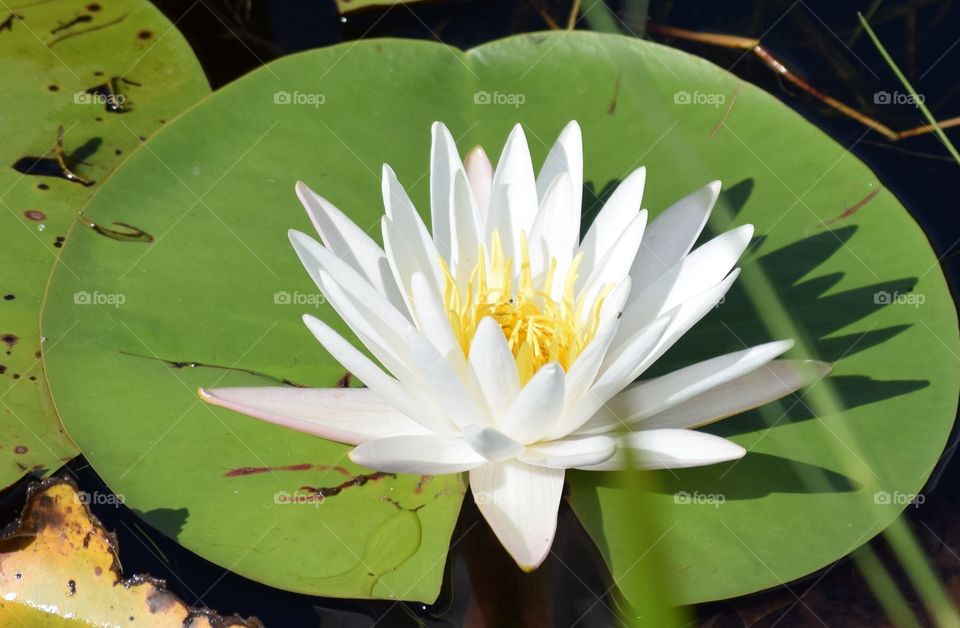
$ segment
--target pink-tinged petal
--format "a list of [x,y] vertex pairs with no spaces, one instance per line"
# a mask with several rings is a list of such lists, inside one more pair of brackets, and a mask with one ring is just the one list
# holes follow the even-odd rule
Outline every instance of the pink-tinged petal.
[[610,471],[628,468],[645,469],[661,469],[703,466],[738,459],[747,453],[744,448],[726,439],[706,433],[683,429],[657,429],[633,432],[619,437],[617,452],[603,463],[577,467],[584,470]]
[[614,437],[603,435],[597,436],[575,437],[537,444],[530,446],[519,456],[519,460],[533,465],[561,469],[580,467],[602,463],[611,457],[617,449],[617,443]]
[[548,555],[555,535],[557,517],[564,479],[564,470],[533,466],[513,460],[478,466],[470,472],[470,486],[479,509],[502,545],[523,570],[531,571],[539,566]]
[[252,387],[248,388],[233,388],[199,389],[200,397],[208,403],[236,411],[281,426],[338,442],[356,445],[371,439],[405,435],[424,435],[433,433],[403,414],[368,388],[339,388]]
[[682,403],[704,392],[732,381],[763,366],[792,347],[794,341],[787,340],[767,343],[700,362],[653,379],[639,382],[629,387],[612,399],[577,432],[581,433],[600,433],[642,420]]
[[488,214],[493,176],[493,167],[482,147],[478,145],[471,149],[466,157],[464,166],[470,186],[476,200],[479,214],[481,218],[481,225],[485,224]]
[[421,436],[400,436],[370,440],[351,450],[349,457],[355,463],[381,472],[437,475],[458,473],[470,470],[485,463],[486,459],[476,453],[461,436],[423,435]]
[[304,182],[300,181],[296,185],[296,194],[305,208],[324,245],[358,272],[391,302],[395,307],[403,311],[403,301],[389,268],[384,251],[371,237],[331,203],[311,190]]
[[823,378],[830,372],[832,365],[826,362],[793,360],[775,360],[748,374],[716,387],[640,421],[635,426],[641,429],[666,428],[695,428],[753,409],[792,393]]

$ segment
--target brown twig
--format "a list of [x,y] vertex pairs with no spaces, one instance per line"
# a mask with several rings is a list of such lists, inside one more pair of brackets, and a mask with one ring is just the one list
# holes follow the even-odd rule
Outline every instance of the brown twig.
[[[757,57],[781,77],[840,113],[874,130],[892,141],[896,141],[906,138],[933,132],[936,128],[931,125],[924,125],[902,131],[895,131],[881,122],[851,107],[821,91],[795,74],[771,53],[764,48],[758,39],[715,33],[704,33],[678,28],[649,21],[646,26],[648,32],[670,37],[712,45],[748,51]],[[960,126],[960,116],[939,123],[941,129]]]

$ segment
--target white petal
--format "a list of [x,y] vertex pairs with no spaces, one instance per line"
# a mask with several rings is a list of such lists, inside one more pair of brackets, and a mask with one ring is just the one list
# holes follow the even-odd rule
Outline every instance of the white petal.
[[[383,165],[382,187],[386,216],[393,225],[392,233],[395,247],[399,238],[405,243],[405,252],[412,257],[412,263],[415,268],[435,279],[438,291],[445,283],[445,278],[440,265],[440,254],[420,216],[406,192],[397,179],[395,173],[388,165]],[[397,283],[400,288],[408,290],[410,286],[398,279]],[[446,236],[447,240],[447,250],[449,253],[449,231]],[[390,251],[386,250],[388,258],[392,263]],[[449,215],[445,226],[449,230]],[[443,257],[449,261],[449,254]],[[407,280],[408,276],[400,277]]]
[[618,438],[618,451],[606,461],[598,464],[578,467],[585,470],[620,470],[625,468],[652,469],[683,468],[701,466],[738,459],[747,452],[744,448],[724,438],[702,432],[682,429],[657,429],[633,432]]
[[339,442],[356,445],[370,439],[404,435],[422,435],[431,433],[428,429],[407,417],[368,388],[335,388],[251,387],[247,388],[221,388],[199,391],[201,398],[206,402],[264,420],[274,424]]
[[524,445],[538,440],[553,427],[563,408],[564,396],[564,372],[561,366],[552,362],[540,368],[526,384],[515,398],[501,424],[503,432]]
[[524,451],[524,446],[494,428],[470,425],[465,427],[463,431],[465,439],[475,451],[489,461],[500,461],[514,458]]
[[672,314],[666,314],[638,332],[626,343],[616,358],[601,367],[599,376],[594,384],[570,407],[565,408],[561,417],[545,435],[550,439],[560,439],[577,430],[589,419],[610,399],[635,379],[637,375],[637,365],[642,363],[650,353],[659,343],[672,321]]
[[459,286],[466,285],[473,270],[479,262],[479,247],[484,241],[485,231],[474,197],[463,171],[458,171],[455,175],[453,186],[452,228],[453,246],[450,259],[451,271]]
[[512,460],[496,463],[489,463],[470,471],[470,486],[479,509],[502,545],[523,570],[530,571],[539,566],[548,555],[555,535],[557,518],[565,471],[533,466]]
[[616,429],[624,423],[632,424],[686,401],[710,389],[723,385],[763,366],[792,347],[793,341],[787,340],[768,343],[703,361],[650,380],[640,382],[626,389],[611,400],[577,432],[582,433],[601,433],[609,429]]
[[576,121],[571,121],[564,127],[555,143],[549,152],[537,177],[536,184],[538,199],[542,206],[548,190],[556,179],[562,175],[566,175],[569,179],[570,191],[570,205],[575,208],[575,220],[574,231],[579,235],[580,210],[582,202],[583,170],[583,154],[581,129]]
[[485,225],[489,207],[493,175],[493,167],[488,157],[481,146],[476,146],[467,154],[464,164],[467,177],[472,191],[475,197],[481,221],[481,226]]
[[719,181],[714,181],[681,199],[662,212],[648,227],[633,267],[631,271],[631,275],[638,290],[644,288],[687,255],[700,235],[710,214],[719,194],[721,185]]
[[432,412],[432,408],[416,403],[396,379],[388,375],[320,319],[304,314],[303,319],[308,328],[334,359],[379,396],[407,416],[413,418],[418,422],[435,432],[445,432],[453,430],[454,426],[443,416]]
[[529,148],[521,126],[517,124],[510,133],[495,172],[491,192],[491,201],[486,234],[488,243],[493,230],[498,231],[504,244],[506,254],[519,258],[520,232],[529,233],[538,208],[537,194]]
[[638,327],[672,309],[721,281],[735,265],[750,241],[753,233],[753,225],[744,225],[720,235],[693,251],[642,290],[633,290],[624,311],[624,322],[621,326],[621,334],[627,334],[632,327]]
[[603,322],[595,337],[580,354],[573,363],[567,372],[565,380],[565,404],[569,407],[573,406],[593,384],[612,340],[616,334],[619,323],[619,319],[613,318]]
[[576,437],[536,444],[529,447],[519,456],[519,460],[531,464],[545,467],[562,469],[586,466],[602,463],[611,457],[617,449],[617,442],[612,436],[596,436]]
[[454,140],[447,128],[441,122],[435,122],[432,126],[432,136],[430,182],[431,219],[433,238],[436,248],[445,259],[449,260],[452,248],[452,230],[451,217],[453,212],[451,205],[454,173],[464,170]]
[[574,204],[571,198],[571,189],[570,176],[566,173],[561,173],[551,184],[545,193],[530,232],[529,245],[531,264],[535,276],[541,271],[549,268],[552,259],[556,259],[557,265],[555,272],[554,287],[546,286],[547,290],[554,295],[563,287],[563,281],[572,260],[579,236],[580,206]]
[[589,276],[595,266],[602,258],[608,249],[621,235],[640,210],[645,182],[646,169],[641,167],[630,174],[622,181],[608,199],[594,220],[582,241],[579,249],[584,255],[580,269],[581,277]]
[[469,355],[469,363],[473,370],[490,409],[495,425],[499,426],[520,389],[515,360],[499,325],[491,317],[486,317],[480,321],[471,344]]
[[403,302],[391,273],[383,250],[376,244],[372,238],[331,203],[311,190],[305,183],[298,181],[296,185],[296,193],[326,247],[357,271],[379,291],[386,296],[395,307],[403,309]]
[[646,210],[642,210],[627,224],[622,233],[598,259],[588,277],[581,275],[578,281],[578,299],[584,303],[584,316],[589,315],[594,301],[601,291],[608,286],[616,286],[629,276],[630,269],[641,242],[646,224],[647,214]]
[[429,341],[419,335],[412,335],[409,341],[412,356],[426,385],[430,396],[454,423],[461,428],[470,425],[486,425],[490,423],[489,413],[484,399],[479,398],[479,390],[474,391],[470,382],[464,382],[448,358],[440,354]]
[[465,365],[465,358],[458,342],[454,336],[448,316],[433,287],[422,273],[418,272],[413,275],[411,282],[413,300],[418,329],[434,346],[440,354],[452,360],[458,360]]
[[425,436],[398,436],[367,441],[350,451],[349,456],[352,462],[378,471],[394,473],[428,474],[433,475],[457,473],[470,470],[486,462],[484,458],[475,452],[463,438],[458,436],[427,435]]
[[826,376],[832,368],[829,363],[812,361],[776,360],[732,381],[716,387],[638,422],[635,426],[642,429],[663,428],[695,428],[750,410],[785,396]]

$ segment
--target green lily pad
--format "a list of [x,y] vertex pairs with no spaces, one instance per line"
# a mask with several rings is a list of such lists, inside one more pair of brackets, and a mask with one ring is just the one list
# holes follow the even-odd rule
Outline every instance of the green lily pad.
[[[837,361],[835,375],[813,386],[803,401],[789,400],[714,426],[752,451],[737,464],[662,474],[650,520],[664,532],[643,536],[659,540],[678,603],[711,600],[763,588],[806,574],[849,552],[887,525],[923,483],[943,448],[956,408],[958,381],[956,313],[932,251],[905,210],[862,164],[775,99],[700,59],[665,47],[617,36],[565,33],[508,38],[464,53],[433,43],[387,40],[367,41],[283,58],[223,89],[162,132],[103,187],[86,211],[97,222],[124,221],[157,236],[153,244],[115,241],[89,230],[75,230],[63,260],[84,280],[56,271],[48,296],[43,332],[60,346],[47,360],[52,391],[66,427],[113,490],[187,547],[226,567],[271,585],[315,594],[433,600],[464,487],[460,478],[381,478],[344,489],[319,505],[275,503],[275,496],[305,486],[333,487],[363,471],[345,463],[348,448],[203,405],[193,395],[197,387],[290,383],[331,387],[345,374],[310,337],[298,315],[311,311],[347,334],[331,309],[323,304],[286,242],[286,229],[311,229],[292,191],[300,177],[376,235],[381,212],[379,164],[391,163],[422,212],[428,208],[429,123],[445,120],[464,151],[479,142],[496,155],[514,122],[522,120],[538,161],[567,120],[579,119],[585,135],[585,179],[597,195],[641,163],[649,167],[646,204],[654,215],[679,197],[717,177],[728,186],[708,229],[753,221],[759,235],[735,292],[666,360],[675,365],[787,334],[799,338],[797,354]],[[638,599],[633,569],[649,553],[635,542],[636,519],[625,516],[617,475],[570,473],[571,503],[600,547],[627,599]],[[124,298],[117,308],[77,308],[72,295],[81,289]]]
[[[203,73],[187,42],[158,10],[143,0],[123,0],[107,3],[71,1],[22,3],[0,9],[0,63],[3,67],[4,84],[0,96],[0,123],[5,131],[0,179],[0,331],[5,345],[0,346],[0,488],[11,484],[28,471],[39,473],[55,469],[79,452],[63,431],[48,394],[41,361],[42,352],[54,351],[56,343],[41,344],[38,321],[47,280],[69,228],[82,207],[104,179],[146,138],[165,122],[209,92]],[[63,165],[77,178],[64,178]],[[62,146],[58,149],[58,129],[62,129]],[[66,163],[57,163],[58,151]]]

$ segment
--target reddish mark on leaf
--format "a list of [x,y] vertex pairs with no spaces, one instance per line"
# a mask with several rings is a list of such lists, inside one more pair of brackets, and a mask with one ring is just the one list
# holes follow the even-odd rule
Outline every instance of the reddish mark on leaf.
[[825,221],[824,224],[830,224],[849,217],[853,215],[872,200],[879,192],[881,188],[877,187],[869,192],[869,193],[853,205],[844,210],[842,213],[835,217]]
[[46,216],[44,212],[37,210],[25,210],[24,213],[25,217],[31,220],[36,221],[41,221],[46,219]]
[[299,471],[318,470],[323,471],[332,470],[342,475],[349,476],[350,472],[344,466],[337,466],[321,465],[309,463],[301,463],[301,464],[267,467],[243,467],[230,470],[225,473],[225,477],[237,477],[279,471]]
[[414,491],[415,494],[422,494],[424,487],[433,477],[432,475],[421,475],[418,481],[415,486]]
[[336,382],[336,387],[343,388],[349,388],[352,376],[351,372],[345,372],[345,374]]
[[318,488],[316,487],[304,486],[300,487],[300,490],[312,492],[318,496],[325,498],[337,495],[343,490],[347,488],[366,485],[368,482],[378,480],[386,477],[395,478],[397,474],[381,472],[366,474],[360,474],[335,486]]
[[28,448],[26,446],[22,445],[18,445],[14,448],[14,452],[17,454],[25,454],[28,452]]

